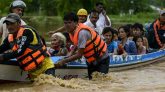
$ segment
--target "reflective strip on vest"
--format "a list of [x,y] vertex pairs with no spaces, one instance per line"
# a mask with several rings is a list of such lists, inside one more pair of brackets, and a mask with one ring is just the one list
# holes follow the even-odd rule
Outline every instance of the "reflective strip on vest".
[[[17,56],[17,61],[19,61],[20,66],[23,70],[28,71],[35,69],[36,69],[39,64],[42,64],[40,63],[44,60],[47,53],[45,52],[47,51],[45,46],[44,46],[42,43],[40,47],[38,46],[37,46],[39,44],[39,40],[37,38],[38,37],[33,37],[36,38],[38,41],[36,45],[35,47],[35,44],[31,45],[27,48],[26,49],[22,55],[18,57]],[[34,36],[36,36],[32,30],[33,29],[28,28],[25,28],[21,27],[17,34],[16,40],[17,39],[22,36],[25,30],[26,29],[28,29],[32,31]],[[9,34],[8,39],[8,40],[11,44],[14,40],[13,35],[11,34]],[[14,51],[19,49],[19,47],[17,43],[16,42],[13,46],[12,50]],[[31,44],[34,43],[33,41]]]
[[70,34],[69,35],[71,40],[74,44],[75,45],[77,46],[78,44],[78,35],[81,30],[84,29],[90,32],[90,33],[92,37],[92,39],[87,41],[84,51],[84,55],[83,53],[84,57],[88,60],[86,61],[90,63],[94,61],[95,61],[105,53],[107,49],[107,45],[106,44],[101,38],[93,29],[89,27],[84,25],[85,24],[79,23],[77,28],[76,29],[76,30],[74,34],[74,36]]

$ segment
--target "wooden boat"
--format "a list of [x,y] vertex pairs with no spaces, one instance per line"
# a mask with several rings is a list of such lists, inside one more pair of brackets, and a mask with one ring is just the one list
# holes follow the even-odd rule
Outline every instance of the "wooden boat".
[[[116,71],[133,68],[138,67],[140,66],[149,64],[154,62],[163,61],[165,60],[165,50],[161,50],[159,51],[142,55],[129,55],[125,57],[124,57],[120,55],[110,55],[111,58],[110,59],[109,71]],[[18,81],[27,81],[29,80],[26,80],[27,74],[27,72],[23,72],[18,66],[17,62],[14,60],[9,60],[11,61],[7,61],[1,64],[0,65],[0,80]],[[87,69],[86,63],[81,61],[82,60],[77,60],[73,62],[71,62],[67,64],[63,67],[59,69],[56,69],[56,75],[59,77],[66,79],[81,77],[86,77],[87,75]],[[52,57],[52,61],[53,59],[54,63],[56,63],[61,59],[65,57]]]

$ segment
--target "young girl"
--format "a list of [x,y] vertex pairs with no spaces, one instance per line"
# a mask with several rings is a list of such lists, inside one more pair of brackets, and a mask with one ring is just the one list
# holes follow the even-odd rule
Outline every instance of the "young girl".
[[143,44],[146,48],[148,50],[149,49],[148,40],[145,36],[143,25],[139,23],[136,23],[132,26],[133,30],[133,38],[134,38],[142,36],[143,38]]
[[68,49],[67,51],[66,44],[66,40],[65,36],[61,33],[57,32],[59,33],[54,33],[51,37],[51,46],[49,50],[48,50],[52,57],[53,56],[63,56],[67,55]]
[[141,37],[137,37],[133,38],[133,40],[136,44],[137,49],[137,53],[138,55],[142,54],[146,54],[146,50],[147,51],[145,46],[143,44],[143,37],[139,36]]

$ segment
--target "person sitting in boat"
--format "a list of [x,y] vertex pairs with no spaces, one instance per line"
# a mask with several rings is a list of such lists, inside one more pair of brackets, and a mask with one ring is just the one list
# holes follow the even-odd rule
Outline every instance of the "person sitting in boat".
[[150,26],[149,30],[148,31],[147,37],[149,40],[149,44],[150,48],[157,49],[165,49],[165,9],[161,10],[160,9],[160,14],[159,18],[154,21]]
[[133,36],[132,41],[134,37],[135,38],[138,38],[136,37],[142,36],[143,38],[143,44],[146,48],[148,52],[148,50],[149,48],[147,36],[146,38],[145,34],[144,29],[142,24],[138,23],[136,23],[132,26],[133,32]]
[[103,30],[102,34],[107,45],[108,51],[108,53],[114,53],[115,50],[117,50],[118,45],[116,41],[114,41],[113,37],[114,39],[114,32],[115,30],[113,28],[109,27],[105,27]]
[[51,37],[51,46],[48,50],[52,57],[53,56],[66,56],[68,51],[66,47],[66,39],[64,35],[62,33],[58,32],[56,33],[54,33]]
[[69,34],[68,32],[64,32],[63,35],[65,36],[66,40],[66,46],[68,53],[72,51],[74,48],[74,46],[70,39]]
[[119,34],[118,35],[120,39],[120,41],[118,45],[118,47],[117,54],[121,55],[125,54],[124,55],[128,54],[129,55],[136,55],[137,54],[137,50],[136,45],[134,41],[128,39],[129,31],[129,27],[127,26],[123,26],[119,27],[119,31],[118,29]]
[[113,40],[117,42],[119,41],[118,35],[118,31],[115,29],[114,31]]
[[55,64],[55,67],[59,67],[64,65],[66,63],[73,61],[82,57],[83,55],[86,58],[87,62],[86,62],[88,69],[88,75],[89,79],[93,79],[92,78],[91,74],[96,71],[99,72],[104,73],[104,74],[108,73],[109,67],[109,57],[106,43],[102,40],[100,36],[91,28],[81,23],[78,23],[78,18],[76,14],[72,12],[70,12],[66,14],[63,19],[64,21],[65,28],[68,29],[68,30],[70,37],[71,40],[77,48],[76,53],[70,56],[59,61],[59,62]]
[[140,37],[134,37],[133,40],[136,44],[137,49],[137,53],[138,55],[142,54],[146,54],[147,50],[145,46],[143,44],[143,36],[138,36]]
[[[37,32],[31,27],[29,26],[21,26],[21,21],[20,16],[15,13],[9,13],[4,22],[5,23],[6,23],[9,33],[8,35],[0,46],[0,62],[5,61],[7,60],[16,58],[18,62],[21,69],[28,72],[29,74],[29,76],[32,80],[38,76],[43,73],[46,74],[55,75],[55,71],[53,62],[49,56],[49,54],[46,48],[43,44],[41,39]],[[7,50],[12,50],[9,52],[4,52]]]

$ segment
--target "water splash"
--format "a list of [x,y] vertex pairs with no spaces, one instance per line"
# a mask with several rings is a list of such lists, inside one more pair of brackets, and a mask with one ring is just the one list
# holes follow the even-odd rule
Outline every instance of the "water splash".
[[100,81],[112,80],[112,77],[108,74],[106,74],[98,72],[94,72],[93,74],[92,72],[92,80],[95,81],[102,80]]
[[72,88],[75,89],[80,88],[78,89],[82,89],[85,88],[81,85],[80,81],[77,81],[77,79],[73,79],[75,78],[68,80],[64,80],[60,78],[55,77],[48,75],[42,74],[35,79],[33,84],[36,85],[40,85],[47,84],[56,85],[57,86],[58,85],[64,87]]

